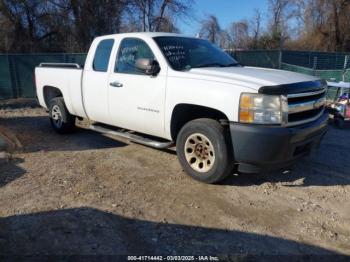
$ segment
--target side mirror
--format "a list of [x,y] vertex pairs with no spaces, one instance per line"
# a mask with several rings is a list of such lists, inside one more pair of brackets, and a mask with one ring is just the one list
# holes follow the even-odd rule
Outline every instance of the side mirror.
[[155,76],[160,72],[160,68],[159,63],[155,60],[153,59],[141,58],[136,60],[135,65],[136,68],[144,72],[145,74]]

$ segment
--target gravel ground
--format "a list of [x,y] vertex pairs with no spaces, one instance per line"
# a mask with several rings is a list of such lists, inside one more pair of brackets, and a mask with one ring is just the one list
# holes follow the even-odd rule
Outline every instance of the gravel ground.
[[9,140],[14,139],[9,160],[0,164],[0,254],[61,254],[65,255],[80,254],[141,254],[145,255],[204,254],[274,254],[291,255],[350,254],[350,129],[339,130],[330,127],[319,152],[298,162],[290,173],[277,172],[257,175],[235,174],[220,185],[205,185],[192,180],[185,175],[173,150],[161,151],[131,143],[125,140],[111,138],[80,128],[75,134],[64,136],[56,134],[51,128],[45,110],[33,107],[14,107],[12,103],[3,103],[0,109],[0,132]]

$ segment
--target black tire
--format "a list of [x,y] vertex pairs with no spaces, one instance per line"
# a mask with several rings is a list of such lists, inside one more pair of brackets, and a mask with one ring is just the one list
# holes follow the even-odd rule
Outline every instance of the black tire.
[[65,134],[72,133],[75,129],[75,116],[71,115],[67,109],[65,105],[64,100],[62,97],[57,97],[52,99],[49,103],[49,113],[50,121],[52,126],[55,131],[61,134]]
[[340,129],[343,129],[344,127],[344,121],[343,119],[338,117],[338,119],[337,117],[334,121],[335,126]]
[[[185,172],[194,179],[209,184],[220,182],[233,172],[234,166],[234,161],[232,145],[228,129],[223,127],[219,122],[211,119],[198,119],[189,122],[181,129],[177,137],[177,143],[176,148],[179,160]],[[214,157],[211,155],[212,150]],[[197,134],[201,134],[198,138]],[[200,136],[202,140],[198,140]],[[200,169],[202,165],[203,170]]]

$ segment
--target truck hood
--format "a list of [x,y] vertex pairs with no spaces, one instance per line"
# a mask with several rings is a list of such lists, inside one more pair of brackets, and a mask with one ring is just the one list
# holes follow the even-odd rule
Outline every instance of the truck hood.
[[256,90],[264,86],[276,86],[297,83],[314,81],[318,80],[318,78],[298,73],[288,71],[271,69],[251,67],[232,67],[222,68],[212,67],[210,68],[204,68],[192,69],[187,72],[191,78],[205,79],[211,81],[226,82],[238,85],[243,86]]

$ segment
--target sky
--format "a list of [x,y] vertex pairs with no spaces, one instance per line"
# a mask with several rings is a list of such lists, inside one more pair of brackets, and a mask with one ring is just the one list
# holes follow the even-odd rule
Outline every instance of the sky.
[[188,35],[195,35],[199,32],[200,26],[200,21],[204,19],[207,16],[213,14],[218,18],[220,25],[223,29],[227,28],[231,22],[237,21],[243,19],[250,19],[254,14],[254,9],[259,9],[262,13],[262,18],[266,17],[268,8],[267,0],[195,0],[195,4],[193,8],[194,14],[194,19],[187,19],[184,21],[178,21],[178,26],[181,32]]

